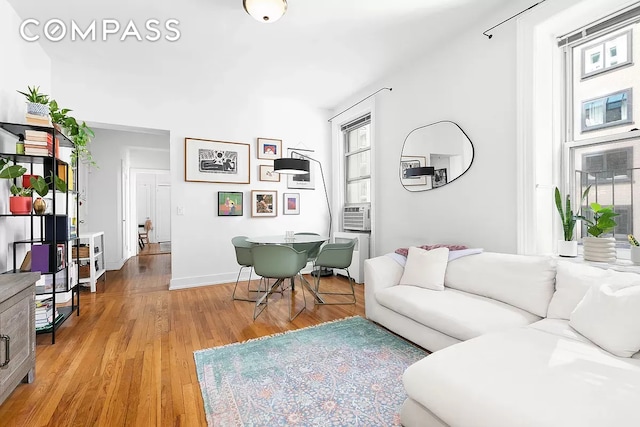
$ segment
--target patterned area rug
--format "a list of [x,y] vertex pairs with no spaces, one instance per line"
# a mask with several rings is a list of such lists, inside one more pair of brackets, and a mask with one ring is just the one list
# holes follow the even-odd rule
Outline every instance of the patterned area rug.
[[399,410],[405,398],[401,377],[408,366],[424,357],[427,353],[369,321],[359,316],[231,345],[193,352],[209,426],[385,426],[400,425]]

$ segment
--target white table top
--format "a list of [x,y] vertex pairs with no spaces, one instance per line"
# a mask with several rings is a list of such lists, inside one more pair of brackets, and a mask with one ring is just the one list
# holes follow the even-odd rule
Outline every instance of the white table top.
[[251,243],[262,244],[284,244],[303,243],[307,243],[327,241],[329,239],[326,237],[314,235],[295,235],[292,240],[291,238],[287,239],[285,235],[274,235],[272,236],[262,236],[250,237],[246,240]]

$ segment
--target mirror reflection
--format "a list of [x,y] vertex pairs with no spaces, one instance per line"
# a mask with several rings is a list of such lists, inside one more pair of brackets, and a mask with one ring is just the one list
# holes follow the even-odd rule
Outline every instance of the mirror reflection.
[[471,166],[474,154],[474,147],[467,135],[456,123],[449,121],[441,121],[416,128],[407,135],[403,145],[400,164],[400,180],[405,189],[409,191],[424,191],[441,187],[453,181],[463,175]]

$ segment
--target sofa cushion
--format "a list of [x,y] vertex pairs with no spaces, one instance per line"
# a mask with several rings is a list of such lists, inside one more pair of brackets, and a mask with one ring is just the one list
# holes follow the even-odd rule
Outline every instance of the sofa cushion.
[[431,250],[426,250],[410,246],[404,271],[399,283],[401,285],[411,285],[434,290],[444,290],[444,279],[448,261],[449,248],[439,248]]
[[449,262],[445,278],[445,286],[482,296],[492,298],[525,310],[542,317],[546,316],[549,303],[554,291],[554,283],[556,271],[554,260],[550,257],[530,256],[484,252],[476,255],[465,257]]
[[555,287],[555,291],[549,305],[547,315],[548,318],[564,319],[568,320],[571,313],[582,299],[590,287],[596,284],[602,284],[604,279],[610,275],[610,271],[592,266],[566,261],[560,261],[557,266],[557,270]]
[[627,286],[623,284],[613,285],[605,284],[590,288],[583,299],[572,313],[570,319],[570,325],[580,333],[604,349],[619,357],[630,357],[640,350],[640,286]]
[[507,427],[519,426],[544,427],[567,427],[640,426],[640,412],[637,408],[640,397],[640,360],[618,358],[590,343],[559,336],[529,327],[489,334],[443,349],[410,366],[402,377],[407,394],[449,425]]
[[398,285],[388,288],[379,290],[375,295],[376,299],[380,305],[410,318],[415,321],[459,340],[466,340],[487,333],[530,324],[541,318],[528,312],[495,300],[447,288],[443,291],[435,291],[412,286]]

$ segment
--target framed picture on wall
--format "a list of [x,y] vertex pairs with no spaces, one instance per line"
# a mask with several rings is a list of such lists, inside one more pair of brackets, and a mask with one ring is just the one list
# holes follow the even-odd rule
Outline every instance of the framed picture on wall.
[[251,195],[252,210],[250,215],[253,217],[277,217],[277,191],[259,190],[252,190]]
[[436,169],[434,173],[433,180],[433,188],[441,187],[442,186],[447,183],[447,171],[446,167],[441,169]]
[[274,165],[259,165],[259,180],[261,181],[280,182],[280,174],[274,171]]
[[250,184],[250,144],[190,138],[185,138],[185,181],[195,182]]
[[257,138],[257,159],[265,159],[269,160],[278,159],[282,157],[282,140],[265,138]]
[[300,214],[300,193],[283,193],[283,204],[284,202],[283,213],[285,215],[296,215]]
[[218,216],[243,216],[243,192],[218,192]]
[[401,182],[403,186],[408,186],[427,185],[427,176],[422,176],[410,177],[406,178],[404,177],[406,169],[426,166],[426,156],[401,156]]
[[[312,190],[315,189],[315,175],[314,162],[310,162],[310,169],[308,174],[292,175],[287,175],[287,189],[308,189]],[[288,157],[297,158],[305,158],[295,152],[299,152],[303,155],[309,153],[310,156],[313,150],[295,148],[291,149],[291,147],[288,151]]]

